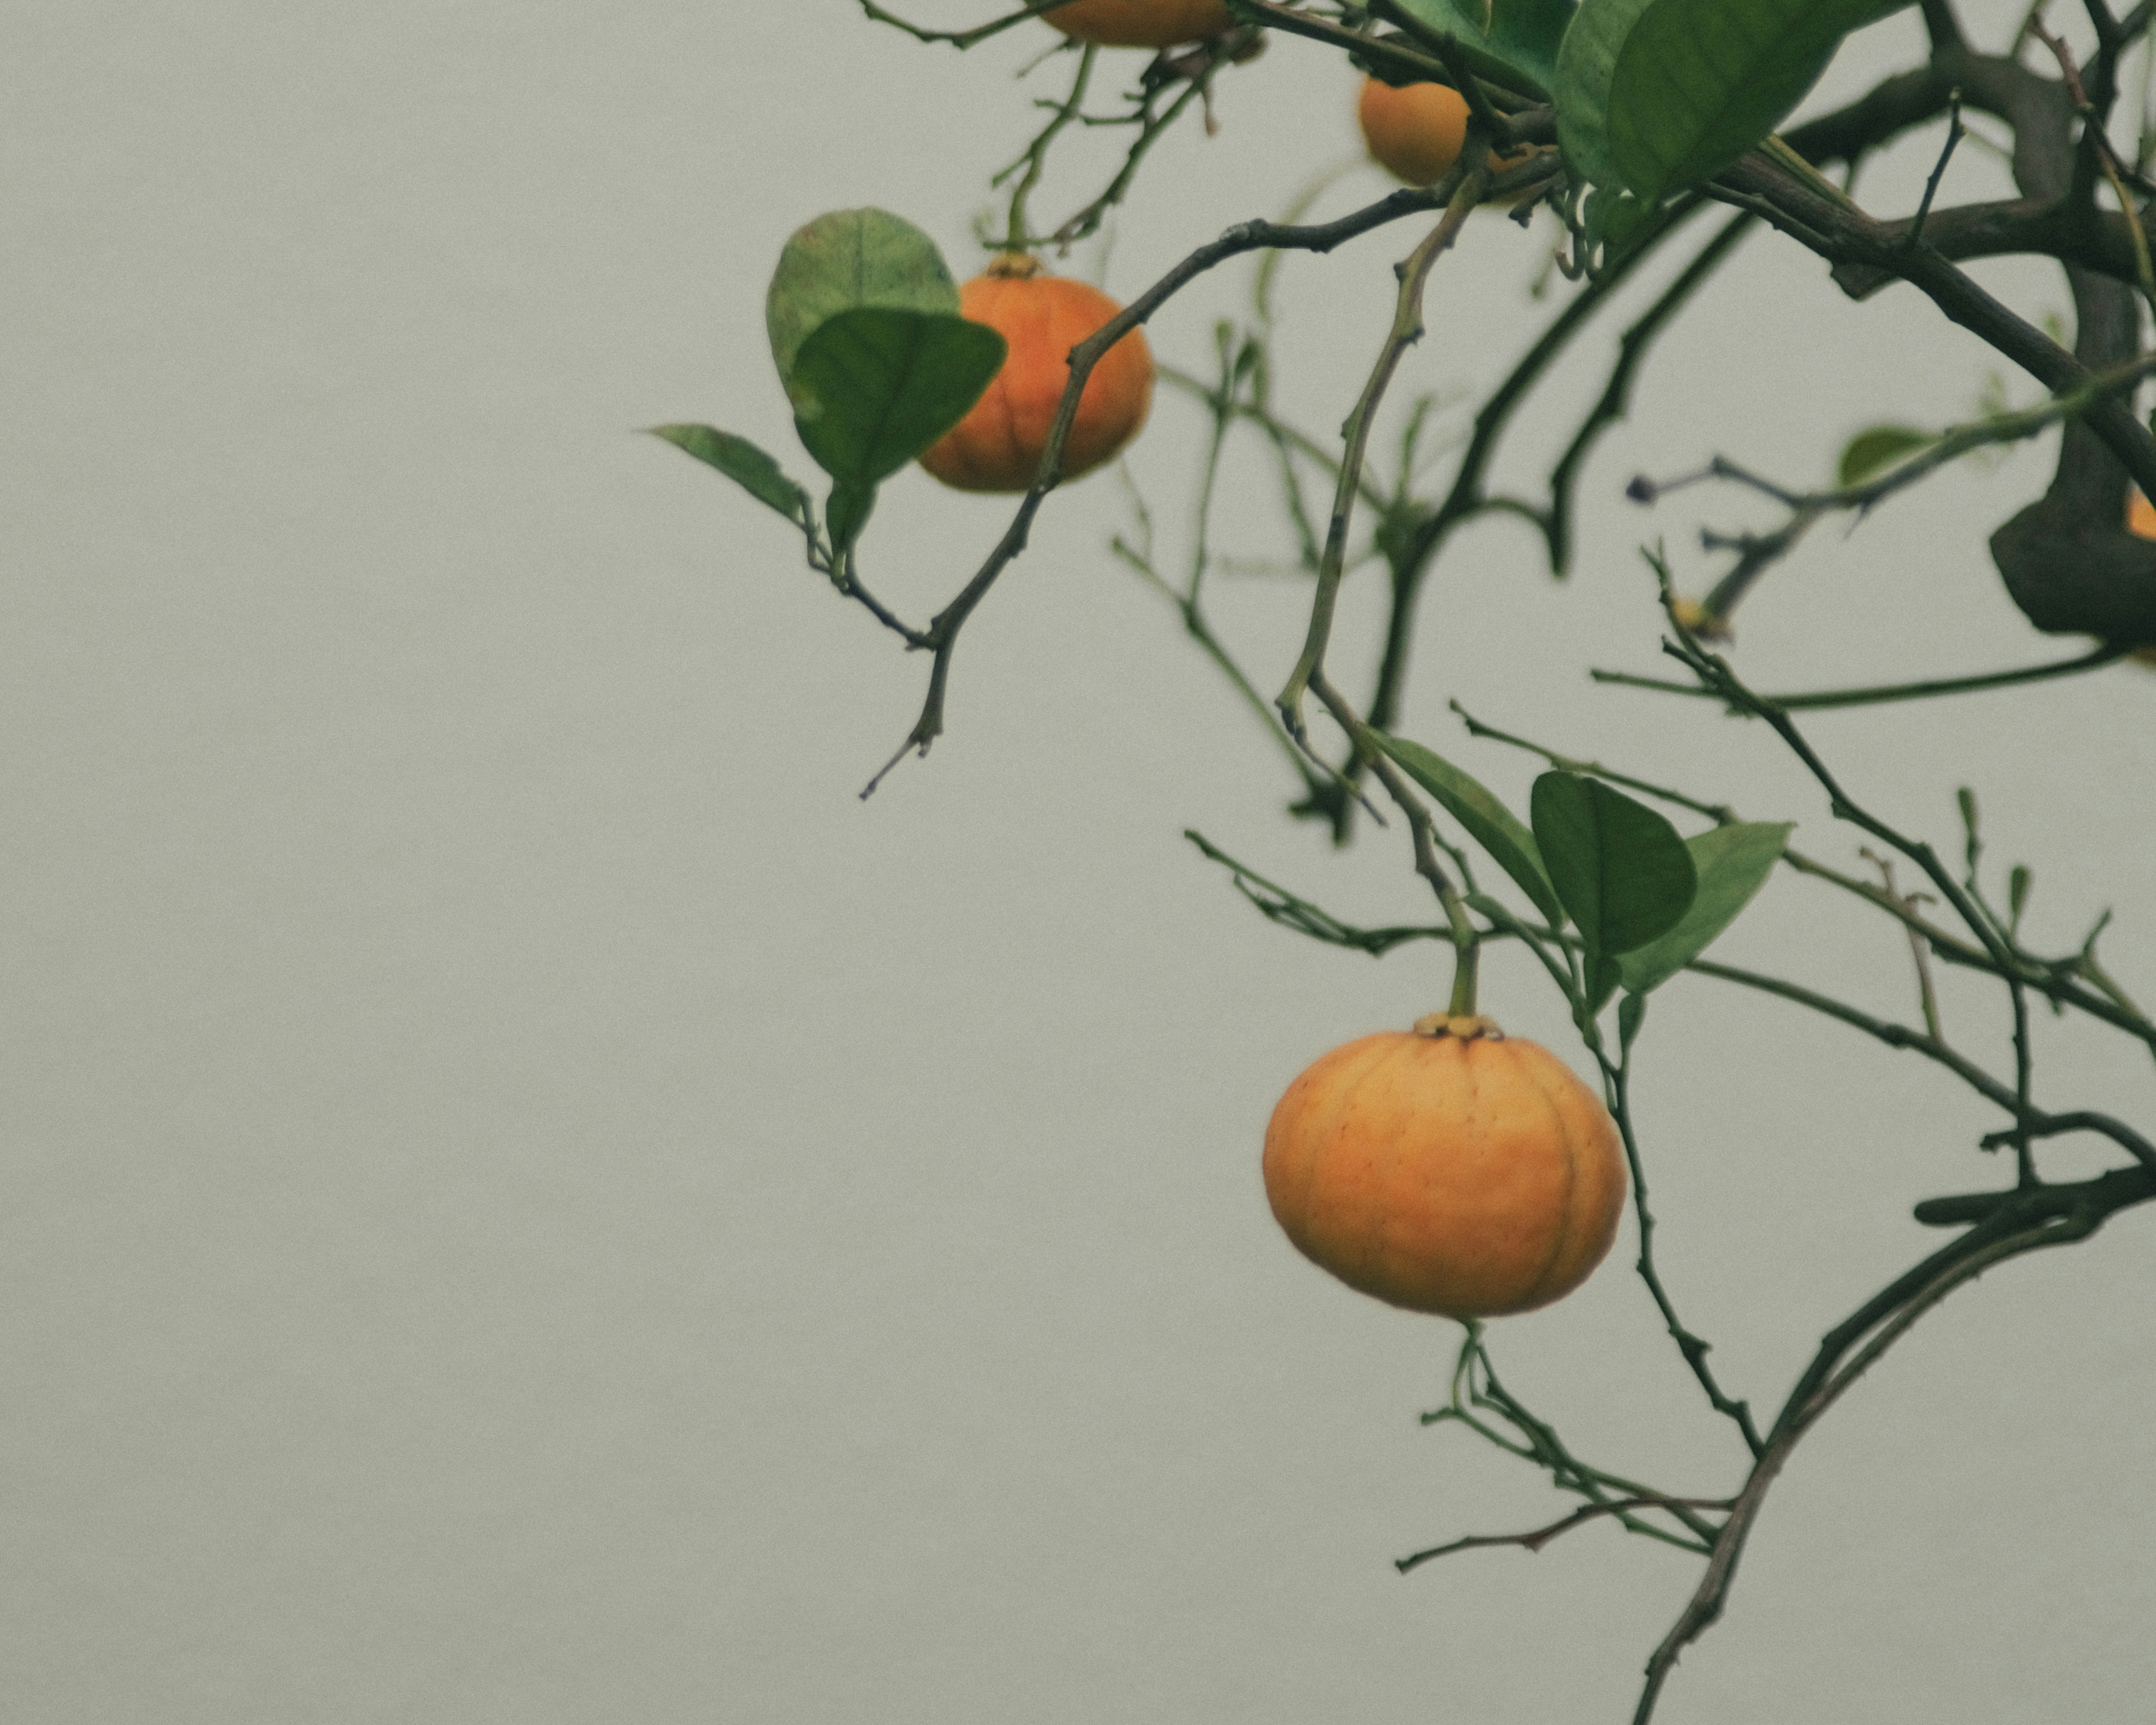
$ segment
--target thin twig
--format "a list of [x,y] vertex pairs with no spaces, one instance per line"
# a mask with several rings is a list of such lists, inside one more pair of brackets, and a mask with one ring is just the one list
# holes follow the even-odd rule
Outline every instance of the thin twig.
[[[1912,922],[1904,924],[1918,983],[1921,1009],[1928,1035],[1934,1040],[1943,1042],[1943,1034],[1926,943]],[[1918,904],[1933,901],[1928,894],[1900,895],[1896,887],[1892,860],[1861,846],[1859,854],[1879,869],[1886,894],[1913,912]]]
[[941,30],[916,25],[870,0],[860,0],[865,14],[871,20],[888,24],[924,43],[947,44],[962,51],[1027,20],[1070,3],[1073,0],[1029,0],[1023,8],[961,31]]
[[1724,1392],[1706,1358],[1712,1345],[1682,1322],[1661,1278],[1652,1250],[1656,1221],[1649,1208],[1647,1181],[1631,1113],[1629,1092],[1630,1046],[1619,1062],[1611,1062],[1594,1037],[1589,1043],[1602,1070],[1611,1114],[1617,1125],[1631,1176],[1635,1214],[1639,1230],[1640,1249],[1635,1268],[1648,1289],[1679,1352],[1707,1397],[1711,1407],[1733,1423],[1755,1459],[1765,1447],[1747,1401]]
[[1303,737],[1302,695],[1322,666],[1344,562],[1348,529],[1363,472],[1363,455],[1378,406],[1404,352],[1422,335],[1424,287],[1438,258],[1449,248],[1487,188],[1491,173],[1486,164],[1465,167],[1476,153],[1478,132],[1471,126],[1460,164],[1432,193],[1450,198],[1445,215],[1396,270],[1399,283],[1394,317],[1376,363],[1348,424],[1342,462],[1303,651],[1276,702],[1290,735]]
[[2156,1168],[2156,1143],[2112,1117],[2088,1111],[2055,1117],[2022,1101],[2016,1088],[1995,1078],[1938,1038],[1872,1015],[1800,984],[1699,957],[1688,963],[1686,969],[1778,996],[1861,1030],[1888,1046],[1914,1051],[1952,1071],[1966,1084],[2017,1121],[2010,1133],[2025,1130],[2031,1137],[2051,1136],[2056,1131],[2089,1131],[2107,1137],[2144,1165]]
[[1049,150],[1056,137],[1078,117],[1097,59],[1098,48],[1090,43],[1083,47],[1068,95],[1060,103],[1050,104],[1052,117],[1018,160],[991,178],[991,187],[999,187],[1014,173],[1019,177],[1009,199],[1002,250],[1017,252],[1029,249],[1035,243],[1026,221],[1027,200],[1042,177]]
[[1958,85],[1950,92],[1948,110],[1949,125],[1948,138],[1927,183],[1902,244],[1912,250],[1921,243],[1923,228],[1953,154],[1966,132],[1961,116],[1962,95]]
[[[1761,697],[1786,711],[1819,710],[1880,704],[2001,688],[2082,673],[2114,663],[2132,649],[2106,644],[2073,658],[2006,670],[1950,678],[1832,691],[1779,693]],[[1596,668],[1589,670],[1589,678],[1599,683],[1640,688],[1699,698],[1717,698],[1712,690],[1698,685]]]
[[1673,1507],[1726,1511],[1733,1507],[1733,1499],[1671,1498],[1653,1494],[1590,1503],[1539,1529],[1524,1533],[1467,1536],[1395,1560],[1395,1567],[1404,1574],[1422,1563],[1465,1550],[1511,1546],[1534,1553],[1568,1531],[1591,1521],[1640,1507]]

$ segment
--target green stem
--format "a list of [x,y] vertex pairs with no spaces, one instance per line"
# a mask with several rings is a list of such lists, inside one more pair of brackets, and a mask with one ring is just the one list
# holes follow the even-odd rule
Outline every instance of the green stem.
[[[1438,192],[1450,196],[1445,215],[1397,270],[1399,285],[1392,325],[1366,387],[1347,425],[1346,444],[1304,649],[1276,703],[1285,726],[1300,742],[1306,738],[1302,697],[1322,668],[1345,559],[1348,526],[1363,475],[1365,449],[1378,408],[1404,352],[1421,335],[1424,290],[1430,272],[1479,202],[1491,177],[1486,164],[1464,172],[1458,165]],[[1483,152],[1479,130],[1471,126],[1460,161],[1465,163]]]
[[[2096,670],[2121,659],[2128,649],[2107,644],[2073,658],[2008,670],[1946,679],[1805,693],[1770,695],[1760,698],[1784,710],[1819,710],[1919,699],[2015,685]],[[1594,668],[1589,674],[1594,681],[1713,699],[1716,691],[1697,685]]]
[[1029,249],[1034,243],[1027,226],[1026,208],[1029,197],[1040,180],[1050,145],[1060,132],[1078,117],[1099,49],[1090,44],[1085,47],[1068,96],[1055,110],[1050,124],[1032,141],[1021,161],[1024,170],[1014,188],[1009,207],[1005,235],[1000,249],[1012,253]]
[[1455,1017],[1471,1017],[1476,1014],[1480,942],[1455,895],[1445,906],[1454,927],[1455,965],[1449,1013]]

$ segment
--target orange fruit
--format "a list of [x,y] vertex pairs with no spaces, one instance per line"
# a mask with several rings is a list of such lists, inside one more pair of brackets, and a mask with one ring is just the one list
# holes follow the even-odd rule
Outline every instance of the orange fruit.
[[2138,536],[2156,540],[2156,506],[2137,488],[2129,492],[2126,526],[2129,531]]
[[1079,41],[1108,46],[1162,48],[1198,40],[1221,33],[1233,26],[1235,19],[1222,0],[1075,0],[1045,14],[1045,21]]
[[1424,1019],[1411,1033],[1379,1032],[1323,1055],[1291,1084],[1275,1109],[1265,1135],[1262,1173],[1275,1217],[1301,1253],[1351,1286],[1400,1307],[1460,1318],[1522,1312],[1553,1301],[1581,1284],[1611,1248],[1627,1187],[1621,1138],[1602,1101],[1558,1058],[1535,1042],[1505,1037],[1486,1019]]
[[[1425,82],[1398,88],[1370,76],[1365,79],[1358,105],[1358,123],[1371,157],[1395,177],[1409,185],[1429,186],[1443,178],[1454,167],[1463,145],[1470,110],[1465,98],[1449,86]],[[1523,164],[1534,153],[1530,147],[1503,158],[1492,158],[1492,167],[1500,170]]]
[[[980,398],[961,421],[919,458],[923,467],[942,482],[963,490],[1009,493],[1027,490],[1033,482],[1069,377],[1069,352],[1122,310],[1116,301],[1084,282],[1040,274],[1036,260],[1024,254],[1005,254],[961,289],[961,315],[998,331],[1009,346],[1004,362]],[[1087,378],[1062,456],[1063,477],[1075,478],[1111,459],[1137,434],[1147,415],[1154,377],[1153,362],[1142,331],[1133,329],[1102,355]]]

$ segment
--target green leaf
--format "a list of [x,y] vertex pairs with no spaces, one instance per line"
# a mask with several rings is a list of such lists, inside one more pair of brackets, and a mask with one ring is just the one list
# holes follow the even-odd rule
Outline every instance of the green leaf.
[[1854,435],[1842,450],[1837,465],[1837,485],[1843,488],[1857,485],[1937,441],[1936,434],[1906,425],[1885,424],[1867,428]]
[[701,424],[673,424],[653,428],[651,434],[666,440],[734,480],[755,497],[798,524],[805,524],[809,501],[807,491],[783,471],[775,459],[748,439]]
[[[1553,770],[1536,779],[1531,798],[1533,832],[1554,888],[1582,934],[1591,958],[1606,960],[1646,944],[1676,926],[1691,904],[1698,878],[1691,855],[1670,824],[1658,814],[1597,780]],[[1596,988],[1606,999],[1604,981],[1614,987],[1614,974],[1597,974]]]
[[1577,177],[1614,193],[1624,185],[1608,141],[1607,118],[1612,81],[1620,49],[1638,18],[1656,0],[1582,0],[1558,53],[1552,89],[1561,149]]
[[858,307],[875,306],[955,315],[960,307],[957,287],[940,253],[927,234],[901,218],[875,208],[827,213],[796,231],[783,249],[768,290],[766,316],[770,344],[782,382],[792,397],[798,352],[809,336],[834,315]]
[[1678,972],[1722,932],[1757,893],[1783,854],[1792,823],[1756,823],[1718,826],[1685,841],[1697,869],[1698,885],[1691,906],[1681,921],[1666,934],[1626,954],[1619,962],[1624,985],[1634,996],[1643,996]]
[[875,485],[840,481],[834,483],[826,505],[826,523],[834,554],[842,552],[856,542],[873,509],[876,495]]
[[1590,1019],[1599,1014],[1620,986],[1621,976],[1618,960],[1605,952],[1589,955],[1586,970],[1586,1011]]
[[1533,834],[1479,782],[1427,748],[1409,741],[1373,731],[1367,735],[1424,788],[1481,846],[1529,897],[1553,929],[1563,926],[1566,912],[1545,868]]
[[1652,0],[1625,33],[1612,68],[1603,116],[1610,153],[1621,180],[1648,203],[1710,178],[1768,136],[1815,83],[1845,34],[1900,8],[1907,0]]
[[1451,33],[1458,43],[1461,56],[1479,76],[1527,95],[1545,97],[1553,86],[1558,52],[1575,10],[1576,0],[1398,0],[1401,9],[1438,32]]
[[810,453],[835,480],[855,486],[873,485],[924,450],[963,417],[1000,368],[1007,347],[996,331],[953,315],[860,306],[826,319],[800,346],[794,362],[798,429]]
[[1642,993],[1628,993],[1620,1006],[1619,1015],[1620,1051],[1628,1051],[1635,1040],[1644,1024],[1647,1004],[1646,997]]

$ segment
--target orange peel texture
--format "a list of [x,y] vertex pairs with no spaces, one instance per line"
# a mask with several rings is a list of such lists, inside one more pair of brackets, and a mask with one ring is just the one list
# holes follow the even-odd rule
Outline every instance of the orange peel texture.
[[[1122,310],[1114,300],[1084,282],[1040,274],[1029,258],[1004,258],[961,289],[961,314],[997,330],[1009,346],[1004,362],[983,395],[961,421],[919,458],[932,476],[960,490],[1014,494],[1030,488],[1069,377],[1069,352]],[[1138,434],[1150,409],[1154,364],[1142,331],[1132,330],[1102,355],[1087,378],[1061,459],[1063,477],[1075,478],[1111,459]]]
[[1620,1137],[1602,1101],[1557,1057],[1534,1042],[1493,1035],[1381,1032],[1347,1044],[1321,1057],[1290,1085],[1270,1117],[1262,1160],[1265,1189],[1274,1214],[1297,1250],[1349,1286],[1402,1308],[1462,1318],[1524,1312],[1554,1301],[1581,1284],[1610,1250],[1625,1198],[1626,1174]]

